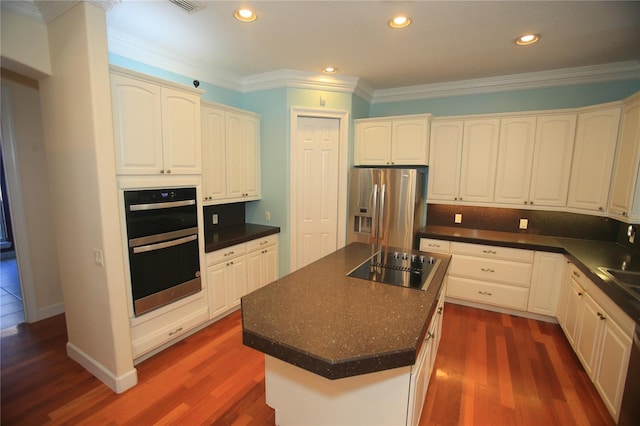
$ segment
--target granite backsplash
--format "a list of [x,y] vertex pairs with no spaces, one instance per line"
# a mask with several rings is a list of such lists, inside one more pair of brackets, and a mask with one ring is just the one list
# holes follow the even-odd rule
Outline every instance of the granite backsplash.
[[[245,203],[241,202],[239,203],[226,204],[207,206],[203,206],[204,233],[207,234],[214,232],[220,228],[233,226],[236,225],[241,225],[245,223]],[[213,224],[213,216],[217,214],[217,224]]]
[[[629,225],[611,218],[584,214],[565,212],[507,208],[466,206],[439,204],[428,204],[427,213],[427,225],[457,227],[517,233],[545,235],[569,238],[575,238],[606,241],[614,241],[634,251],[640,251],[640,235],[638,235],[636,243],[632,244],[628,242],[627,231]],[[528,230],[519,229],[520,219],[528,219]],[[462,214],[462,223],[458,224],[454,222],[455,214]],[[639,226],[633,225],[635,231]]]

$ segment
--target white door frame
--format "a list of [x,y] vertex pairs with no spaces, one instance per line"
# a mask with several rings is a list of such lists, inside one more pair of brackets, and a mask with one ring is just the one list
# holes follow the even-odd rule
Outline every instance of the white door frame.
[[[2,110],[2,141],[1,145],[5,168],[5,173],[8,194],[3,194],[9,198],[9,203],[14,240],[14,248],[16,255],[16,261],[23,300],[24,315],[26,323],[38,321],[42,318],[38,310],[36,293],[32,270],[32,264],[26,219],[24,212],[25,210],[19,161],[17,157],[17,150],[14,127],[11,93],[10,87],[2,86],[1,106]],[[43,181],[43,185],[48,184]]]
[[338,198],[337,248],[344,247],[346,240],[347,206],[348,151],[349,121],[349,111],[295,107],[291,107],[290,116],[290,173],[289,177],[290,185],[290,272],[296,271],[298,265],[296,241],[297,227],[296,223],[297,211],[295,196],[297,189],[297,183],[296,179],[298,168],[296,151],[297,123],[299,117],[325,118],[339,119],[339,153],[338,168],[339,172],[338,181]]

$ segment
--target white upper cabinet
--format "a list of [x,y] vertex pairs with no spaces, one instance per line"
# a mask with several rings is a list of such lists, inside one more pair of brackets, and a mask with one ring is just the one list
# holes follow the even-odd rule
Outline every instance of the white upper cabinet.
[[243,201],[257,200],[261,197],[260,153],[260,119],[257,115],[211,103],[202,102],[202,141],[203,163],[203,204],[216,204]]
[[202,119],[202,149],[203,179],[202,184],[204,201],[220,200],[226,198],[226,164],[225,111],[221,109],[209,106],[203,104],[201,108]]
[[640,220],[640,186],[637,186],[640,160],[640,92],[624,100],[618,145],[616,149],[615,162],[612,177],[609,201],[609,213],[619,219],[636,223]]
[[532,178],[528,203],[540,206],[565,206],[566,204],[575,133],[576,114],[571,113],[541,116],[537,119]]
[[620,106],[614,106],[581,113],[578,116],[576,135],[567,205],[572,208],[593,211],[605,212],[609,190],[620,117]]
[[436,200],[453,201],[458,200],[460,181],[460,171],[462,156],[463,133],[464,125],[463,120],[434,120],[432,124],[431,131],[428,188],[428,193],[427,200]]
[[464,121],[462,157],[462,165],[461,169],[459,199],[464,201],[477,202],[493,202],[500,124],[500,119],[474,119]]
[[111,77],[112,109],[117,173],[125,175],[184,174],[201,174],[201,149],[200,92],[188,88],[166,87],[156,80],[145,81],[141,76],[132,77],[119,73],[112,72]]
[[498,153],[497,174],[494,201],[501,204],[526,204],[528,200],[533,160],[535,138],[536,116],[524,116],[522,117],[502,118],[500,125],[500,136]]
[[371,165],[375,166],[394,165],[428,165],[430,115],[421,115],[419,116],[396,117],[380,119],[368,119],[356,120],[355,139],[355,165]]

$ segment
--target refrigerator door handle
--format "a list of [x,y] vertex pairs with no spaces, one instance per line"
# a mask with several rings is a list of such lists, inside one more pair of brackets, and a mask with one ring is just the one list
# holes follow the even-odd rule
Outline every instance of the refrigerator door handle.
[[372,231],[372,236],[374,240],[374,243],[377,243],[378,237],[378,221],[377,223],[378,217],[378,184],[374,184],[373,193],[373,208],[372,225],[374,229]]
[[384,216],[385,202],[386,184],[382,184],[381,196],[379,216],[378,233],[379,237],[378,244],[383,245],[384,235]]

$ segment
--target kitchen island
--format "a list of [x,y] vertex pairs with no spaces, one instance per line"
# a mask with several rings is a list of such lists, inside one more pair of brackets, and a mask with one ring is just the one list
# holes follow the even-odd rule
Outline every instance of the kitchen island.
[[[433,338],[430,332],[449,262],[450,255],[432,254],[441,262],[426,290],[406,288],[350,277],[346,275],[376,252],[376,247],[355,242],[242,298],[243,344],[266,353],[266,402],[275,409],[277,424],[397,424],[414,423],[415,413],[407,404],[415,390],[417,367],[423,359],[425,342]],[[422,381],[418,386],[423,392],[426,387]]]

